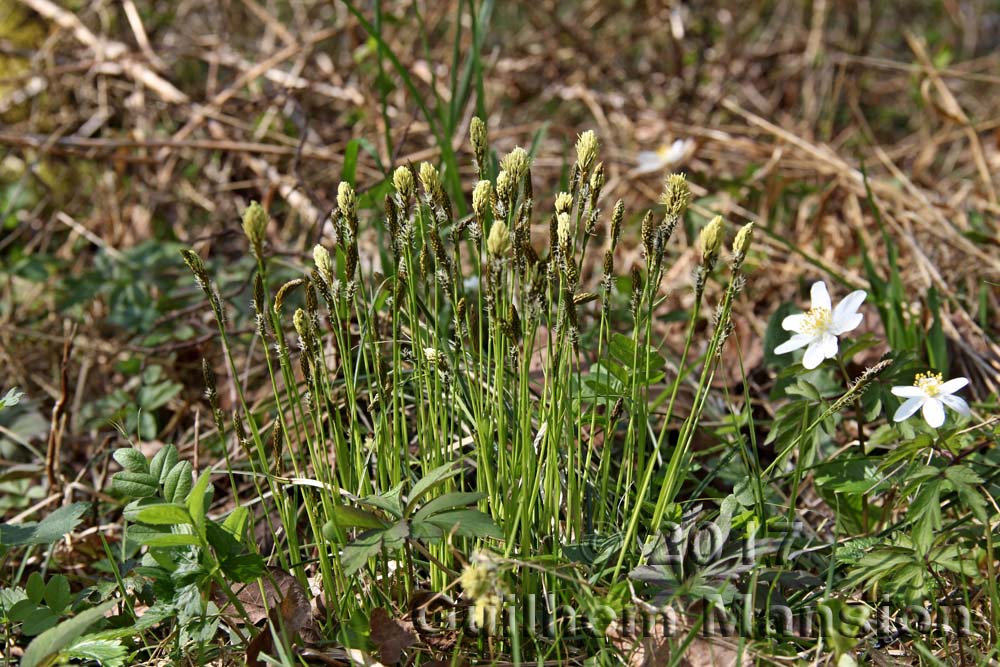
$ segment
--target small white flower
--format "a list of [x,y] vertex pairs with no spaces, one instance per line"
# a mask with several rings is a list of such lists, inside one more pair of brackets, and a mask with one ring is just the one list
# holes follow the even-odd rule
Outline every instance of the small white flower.
[[824,282],[818,281],[811,286],[811,307],[807,312],[788,316],[782,322],[782,328],[795,333],[792,338],[777,347],[774,352],[778,354],[784,354],[800,348],[807,347],[802,362],[805,368],[810,370],[818,367],[823,360],[835,357],[838,351],[838,342],[837,337],[854,329],[862,322],[863,315],[857,311],[866,296],[865,290],[856,290],[845,297],[836,307],[832,309],[830,297]]
[[970,381],[963,376],[942,382],[942,375],[933,373],[921,373],[916,375],[913,386],[896,386],[891,389],[892,394],[908,399],[899,406],[892,419],[896,422],[900,422],[910,417],[918,410],[922,410],[922,416],[931,427],[938,428],[945,422],[945,405],[965,417],[971,413],[967,402],[953,394],[967,385]]
[[654,151],[640,151],[637,156],[638,164],[633,173],[637,175],[655,172],[678,165],[690,156],[694,148],[694,141],[690,139],[677,139],[668,146],[665,144],[660,146]]

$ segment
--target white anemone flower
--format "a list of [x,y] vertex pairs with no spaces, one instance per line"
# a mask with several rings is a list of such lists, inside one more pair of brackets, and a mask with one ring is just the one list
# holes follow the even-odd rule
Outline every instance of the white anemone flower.
[[661,145],[654,151],[640,151],[637,156],[638,166],[632,171],[633,175],[638,175],[660,171],[670,167],[675,167],[688,158],[693,154],[695,147],[694,141],[689,138],[675,140],[669,146],[665,144]]
[[784,354],[800,348],[807,347],[802,362],[805,368],[810,370],[818,367],[823,360],[835,357],[838,351],[838,336],[853,330],[862,322],[863,315],[857,311],[867,295],[864,290],[857,290],[847,295],[834,309],[831,305],[831,301],[825,282],[819,281],[811,286],[811,307],[807,312],[788,316],[782,322],[783,329],[794,332],[793,337],[775,349],[775,354]]
[[945,412],[944,407],[948,407],[964,416],[968,416],[970,412],[969,406],[965,400],[953,394],[967,385],[970,381],[963,376],[942,382],[942,375],[934,373],[921,373],[916,375],[913,386],[895,386],[890,391],[895,395],[906,399],[895,412],[893,419],[896,422],[904,421],[921,409],[924,420],[933,428],[938,428],[945,422]]

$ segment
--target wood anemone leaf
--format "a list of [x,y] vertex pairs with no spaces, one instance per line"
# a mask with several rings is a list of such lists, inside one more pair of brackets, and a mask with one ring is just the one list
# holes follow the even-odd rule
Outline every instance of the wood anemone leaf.
[[408,522],[404,521],[399,522],[383,530],[373,530],[362,533],[352,542],[344,547],[342,557],[342,563],[346,575],[351,576],[366,565],[369,559],[379,554],[384,549],[395,549],[401,547],[406,539],[410,537],[410,527]]

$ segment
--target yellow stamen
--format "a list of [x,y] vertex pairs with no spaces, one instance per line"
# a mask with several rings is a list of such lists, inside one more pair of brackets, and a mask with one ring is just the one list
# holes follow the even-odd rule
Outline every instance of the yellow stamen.
[[942,384],[942,374],[929,372],[927,373],[918,373],[915,377],[914,385],[922,390],[927,396],[932,397],[938,395]]
[[804,318],[802,325],[802,332],[811,335],[817,335],[824,332],[828,329],[832,319],[832,315],[830,309],[821,307],[813,308],[806,312]]

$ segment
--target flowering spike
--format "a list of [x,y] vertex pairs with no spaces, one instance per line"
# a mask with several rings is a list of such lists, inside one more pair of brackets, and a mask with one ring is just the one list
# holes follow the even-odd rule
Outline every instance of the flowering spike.
[[576,145],[577,162],[580,172],[584,174],[588,173],[597,156],[599,148],[599,143],[595,133],[591,130],[588,130],[579,135]]
[[269,219],[268,214],[258,202],[254,201],[245,210],[242,217],[242,224],[243,230],[252,247],[254,253],[258,260],[262,258],[262,248],[265,237],[266,229]]

